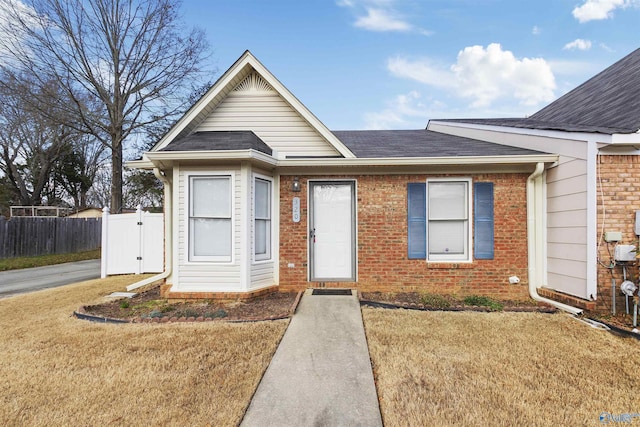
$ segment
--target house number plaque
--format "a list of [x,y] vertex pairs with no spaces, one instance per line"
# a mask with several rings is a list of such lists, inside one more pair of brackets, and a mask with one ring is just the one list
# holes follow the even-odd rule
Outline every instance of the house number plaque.
[[298,197],[294,197],[292,203],[292,214],[293,222],[296,223],[300,222],[301,215],[300,210],[300,198]]

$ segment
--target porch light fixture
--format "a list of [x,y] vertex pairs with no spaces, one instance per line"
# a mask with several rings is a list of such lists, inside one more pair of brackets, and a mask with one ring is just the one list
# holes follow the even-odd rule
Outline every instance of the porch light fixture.
[[292,182],[291,189],[292,192],[300,192],[301,190],[301,185],[298,177],[296,175],[293,180]]

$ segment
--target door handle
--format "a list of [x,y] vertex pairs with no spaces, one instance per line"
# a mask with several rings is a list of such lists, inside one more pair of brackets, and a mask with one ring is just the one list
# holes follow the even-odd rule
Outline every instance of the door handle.
[[313,239],[314,244],[316,240],[315,239],[315,228],[312,229],[310,229],[309,234],[309,238],[312,239]]

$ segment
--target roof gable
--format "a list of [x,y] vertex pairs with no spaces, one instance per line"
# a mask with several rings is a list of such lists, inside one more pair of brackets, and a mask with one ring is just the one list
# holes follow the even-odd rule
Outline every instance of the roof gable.
[[[240,130],[253,131],[267,144],[273,145],[273,141],[279,141],[274,135],[271,142],[268,132],[262,131],[257,123],[261,120],[264,122],[270,119],[259,113],[249,111],[246,105],[238,107],[236,112],[240,112],[239,121],[234,124],[224,120],[215,122],[221,115],[217,110],[225,104],[228,108],[232,100],[247,99],[252,96],[270,98],[273,108],[283,110],[297,119],[299,128],[314,136],[314,143],[325,146],[325,152],[344,157],[354,157],[353,153],[339,140],[287,89],[247,50],[216,82],[199,101],[194,104],[191,108],[158,143],[151,151],[161,150],[173,141],[181,139],[197,131],[219,131],[223,130],[234,131]],[[290,122],[283,126],[290,126]]]
[[569,125],[574,125],[622,130],[621,134],[639,131],[640,125],[640,49],[638,49],[534,114],[530,118],[535,121]]

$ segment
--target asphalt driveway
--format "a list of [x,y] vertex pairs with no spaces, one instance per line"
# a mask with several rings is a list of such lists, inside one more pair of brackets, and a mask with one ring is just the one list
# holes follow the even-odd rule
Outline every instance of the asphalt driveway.
[[0,272],[0,298],[22,293],[30,292],[43,289],[61,286],[82,281],[98,278],[100,277],[100,259],[95,260],[88,260],[41,267]]

